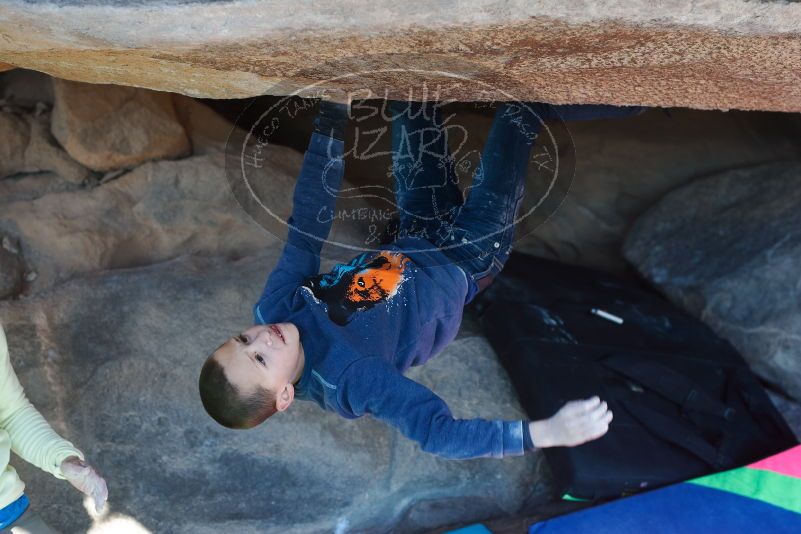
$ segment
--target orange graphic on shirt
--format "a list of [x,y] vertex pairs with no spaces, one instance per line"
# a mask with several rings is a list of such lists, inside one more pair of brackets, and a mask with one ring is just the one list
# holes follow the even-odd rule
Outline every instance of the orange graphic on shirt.
[[386,302],[398,293],[405,278],[404,272],[410,259],[401,253],[385,251],[374,253],[364,253],[347,264],[336,265],[330,273],[322,274],[305,279],[303,285],[311,290],[315,297],[326,304],[329,318],[338,325],[347,325],[353,318],[355,313],[368,310],[375,306]]
[[366,268],[356,273],[350,283],[347,293],[347,299],[352,302],[357,303],[371,302],[376,303],[387,299],[395,295],[403,278],[403,274],[408,258],[399,253],[381,252]]

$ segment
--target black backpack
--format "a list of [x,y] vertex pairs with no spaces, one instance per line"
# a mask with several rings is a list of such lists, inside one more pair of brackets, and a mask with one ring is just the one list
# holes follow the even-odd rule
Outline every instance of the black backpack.
[[612,498],[740,466],[794,446],[797,441],[748,367],[731,345],[714,334],[708,327],[636,281],[626,281],[601,272],[513,253],[500,277],[477,298],[476,305],[486,335],[509,373],[525,410],[533,420],[552,416],[566,401],[598,395],[608,403],[615,416],[608,433],[598,440],[573,448],[549,448],[544,450],[560,491],[568,498],[592,500]]

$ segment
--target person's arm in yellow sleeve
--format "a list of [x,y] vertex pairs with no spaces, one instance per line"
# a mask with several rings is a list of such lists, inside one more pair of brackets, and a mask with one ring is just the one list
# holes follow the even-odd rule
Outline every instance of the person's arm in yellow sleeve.
[[11,364],[5,334],[0,324],[0,427],[8,433],[13,451],[23,459],[60,479],[66,479],[79,490],[93,497],[97,508],[101,509],[107,497],[106,483],[85,460],[84,454],[71,443],[56,433],[44,418],[28,400]]

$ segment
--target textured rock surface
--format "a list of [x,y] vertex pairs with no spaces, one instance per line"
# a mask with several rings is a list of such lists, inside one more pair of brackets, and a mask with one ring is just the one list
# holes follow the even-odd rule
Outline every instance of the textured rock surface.
[[32,174],[21,174],[11,178],[0,180],[0,204],[23,200],[32,200],[50,193],[73,191],[79,190],[80,186],[65,180],[58,175],[50,172],[43,172]]
[[[214,1],[171,1],[101,0],[90,4],[69,0],[40,3],[12,0],[0,6],[0,60],[69,79],[145,87],[217,98],[289,93],[308,84],[352,72],[364,73],[343,83],[369,87],[380,93],[387,87],[398,91],[426,79],[433,82],[437,77],[421,71],[448,71],[511,90],[515,98],[530,100],[797,111],[801,110],[801,6],[794,2],[731,0],[658,2],[606,0],[591,2],[577,0],[436,2],[379,0],[371,2],[340,2],[334,10],[327,3],[266,0]],[[466,83],[453,95],[461,100],[482,99],[481,86]]]
[[[20,240],[24,256],[39,276],[29,288],[36,291],[78,274],[99,270],[155,263],[187,253],[216,254],[242,257],[264,248],[268,234],[248,218],[231,197],[224,175],[222,154],[210,154],[177,161],[161,161],[147,163],[114,180],[88,191],[74,191],[49,194],[37,199],[3,204],[0,210],[0,227]],[[277,182],[285,187],[289,177],[279,175]]]
[[[204,154],[212,150],[221,149],[232,129],[233,125],[217,114],[207,106],[195,99],[178,94],[165,95],[157,92],[144,91],[136,93],[137,102],[126,102],[126,106],[135,107],[138,101],[150,107],[151,115],[159,109],[153,101],[159,102],[167,116],[158,118],[156,122],[163,125],[180,139],[176,143],[184,145],[173,123],[177,119],[191,143],[193,155]],[[0,98],[3,103],[14,108],[33,109],[42,104],[51,109],[54,103],[54,79],[46,74],[25,69],[18,69],[0,75]],[[110,105],[115,100],[119,101],[120,92],[130,95],[129,89],[112,85],[91,86],[89,93]],[[138,132],[133,136],[145,139],[154,135],[151,131],[153,125],[137,117],[135,124],[122,124],[122,117],[117,116],[106,119],[109,127],[141,128],[145,126],[145,132]],[[146,114],[148,110],[134,110],[133,115]],[[172,100],[172,107],[164,100],[168,95]],[[73,87],[82,87],[85,91],[90,88],[76,83]],[[72,103],[65,103],[68,110]],[[62,80],[55,83],[64,84]]]
[[801,399],[801,290],[799,275],[801,255],[801,162],[787,162],[731,171],[698,181],[670,193],[636,223],[625,243],[625,255],[638,271],[675,302],[701,318],[740,350],[758,374],[780,387],[797,399]]
[[24,265],[22,259],[19,254],[18,244],[8,237],[0,233],[0,299],[16,296],[22,289],[23,285],[24,269]]
[[[278,248],[274,242],[267,255],[230,262],[219,259],[187,258],[145,268],[95,275],[69,282],[49,293],[0,305],[0,318],[6,329],[16,369],[31,398],[57,428],[85,450],[109,481],[111,518],[132,518],[150,532],[194,533],[229,532],[245,533],[358,531],[381,532],[420,531],[448,523],[512,514],[524,504],[535,505],[547,499],[547,483],[540,455],[452,462],[420,452],[418,446],[372,418],[347,421],[302,401],[256,430],[244,432],[220,428],[204,413],[197,396],[197,377],[202,360],[226,337],[251,321],[250,305],[276,258]],[[514,418],[523,416],[507,378],[485,340],[466,335],[411,376],[430,386],[449,403],[457,417],[473,416]],[[85,532],[90,522],[80,503],[80,496],[67,485],[18,461],[17,465],[39,514],[65,532]]]
[[202,103],[192,98],[177,94],[172,94],[173,107],[177,118],[189,138],[191,144],[192,154],[197,155],[207,154],[212,152],[224,150],[225,144],[233,128],[233,124]]
[[171,159],[188,155],[190,148],[190,142],[176,114],[170,94],[128,87],[88,84],[54,79],[54,104],[51,128],[54,136],[75,160],[96,171],[107,171],[122,168],[130,168],[147,161],[159,159]]
[[53,139],[49,132],[50,122],[50,113],[43,112],[38,114],[30,113],[0,112],[0,179],[15,174],[42,171],[53,171],[68,181],[80,184],[92,175],[88,169],[73,160]]

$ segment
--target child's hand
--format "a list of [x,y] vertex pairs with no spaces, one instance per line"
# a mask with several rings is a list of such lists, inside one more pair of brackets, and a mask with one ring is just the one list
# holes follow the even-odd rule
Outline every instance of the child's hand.
[[540,448],[559,446],[565,446],[572,447],[601,437],[608,431],[608,427],[613,417],[612,412],[608,410],[607,403],[602,401],[597,396],[584,400],[576,400],[568,402],[552,417],[542,420],[529,423],[530,436],[535,447]]
[[106,501],[108,497],[108,492],[105,480],[99,475],[95,469],[75,456],[70,456],[62,461],[60,468],[63,475],[76,489],[89,496],[94,500],[95,508],[98,513],[102,512]]

